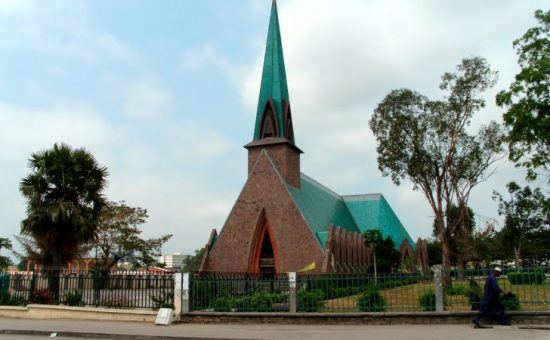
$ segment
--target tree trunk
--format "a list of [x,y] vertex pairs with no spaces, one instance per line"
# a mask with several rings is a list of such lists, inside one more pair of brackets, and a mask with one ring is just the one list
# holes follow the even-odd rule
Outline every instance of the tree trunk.
[[51,295],[52,302],[56,304],[60,304],[60,293],[59,295],[60,287],[60,280],[61,264],[61,260],[58,255],[53,255],[52,267],[48,269],[48,281],[49,291]]
[[450,273],[451,267],[451,252],[450,248],[449,241],[443,234],[440,238],[441,243],[442,253],[443,276],[443,288],[450,288],[452,284],[451,281],[451,277]]
[[520,247],[519,245],[516,247],[514,247],[515,263],[516,268],[519,268],[521,264],[520,261]]
[[374,270],[374,280],[376,286],[377,284],[377,270],[376,259],[376,255],[373,247],[373,254]]
[[465,278],[465,263],[463,260],[459,259],[457,262],[457,264],[458,278],[462,280],[463,279]]

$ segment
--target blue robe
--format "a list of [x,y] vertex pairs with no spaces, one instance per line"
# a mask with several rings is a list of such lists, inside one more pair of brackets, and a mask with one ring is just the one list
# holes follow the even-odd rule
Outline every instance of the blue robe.
[[484,292],[481,304],[479,310],[478,318],[482,316],[495,315],[502,319],[504,318],[504,308],[499,300],[499,294],[501,290],[498,285],[497,279],[492,272],[487,278],[485,283]]

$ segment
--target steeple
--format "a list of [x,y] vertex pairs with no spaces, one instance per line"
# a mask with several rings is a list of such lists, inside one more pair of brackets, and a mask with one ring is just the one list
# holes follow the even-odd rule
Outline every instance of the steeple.
[[255,124],[254,141],[261,139],[273,137],[284,137],[294,145],[294,137],[286,75],[278,16],[277,5],[275,0],[273,0],[271,12],[265,54],[256,120]]

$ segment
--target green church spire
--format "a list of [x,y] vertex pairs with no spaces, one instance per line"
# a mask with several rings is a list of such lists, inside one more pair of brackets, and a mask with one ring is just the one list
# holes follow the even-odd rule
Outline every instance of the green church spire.
[[288,89],[284,61],[276,0],[273,0],[269,25],[262,76],[256,120],[254,135],[254,140],[271,137],[283,137],[294,143],[293,131],[290,110]]

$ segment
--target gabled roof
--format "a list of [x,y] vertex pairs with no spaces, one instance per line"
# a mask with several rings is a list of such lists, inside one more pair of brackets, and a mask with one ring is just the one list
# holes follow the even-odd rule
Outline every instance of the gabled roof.
[[255,127],[254,136],[253,140],[259,139],[260,135],[260,127],[264,110],[270,99],[275,107],[275,114],[279,128],[279,137],[285,137],[285,133],[283,113],[283,102],[289,100],[288,88],[283,53],[281,35],[276,2],[273,1],[268,31],[262,76]]
[[353,232],[362,232],[372,229],[378,229],[384,237],[390,236],[398,249],[405,237],[414,248],[412,239],[387,202],[381,194],[373,194],[341,196],[302,173],[301,178],[301,188],[297,188],[287,185],[288,190],[311,231],[315,234],[322,248],[325,245],[330,224]]
[[398,248],[405,237],[414,249],[415,245],[414,242],[385,198],[380,194],[366,194],[364,195],[354,195],[342,196],[360,231],[362,232],[373,229],[378,229],[384,237],[390,236]]

